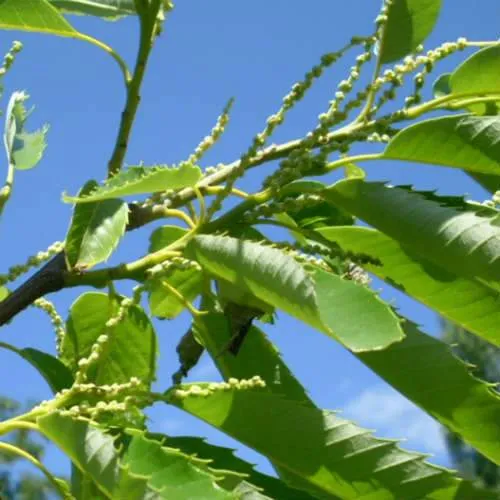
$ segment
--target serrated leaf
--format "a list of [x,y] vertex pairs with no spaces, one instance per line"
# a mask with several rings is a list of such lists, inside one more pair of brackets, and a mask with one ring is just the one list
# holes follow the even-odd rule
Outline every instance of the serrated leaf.
[[92,346],[100,335],[105,334],[109,336],[109,340],[104,351],[100,355],[98,366],[90,378],[95,382],[100,384],[121,383],[129,381],[131,377],[137,377],[146,384],[151,382],[155,374],[157,347],[156,335],[153,326],[142,308],[136,305],[131,306],[124,319],[111,329],[105,326],[111,311],[116,310],[118,304],[107,295],[102,293],[91,292],[82,294],[71,306],[67,324],[67,332],[62,345],[61,359],[72,369],[76,369],[78,360],[89,355]]
[[453,115],[427,120],[408,127],[399,132],[390,142],[382,156],[387,159],[401,160],[460,168],[468,172],[500,175],[500,116]]
[[398,289],[433,309],[441,315],[494,344],[500,345],[500,311],[497,292],[475,280],[462,278],[445,270],[415,254],[410,247],[405,247],[377,230],[361,227],[330,227],[317,230],[322,237],[339,245],[343,250],[358,253],[363,253],[379,260],[379,264],[363,264],[364,268]]
[[[246,475],[248,482],[262,489],[264,493],[275,499],[298,500],[308,500],[313,498],[303,491],[299,491],[290,487],[278,479],[264,474],[256,470],[253,465],[241,459],[234,454],[234,450],[210,444],[203,439],[197,437],[183,436],[167,436],[166,443],[169,447],[178,448],[184,453],[195,456],[201,459],[210,460],[210,468],[214,470],[228,470]],[[157,440],[163,436],[154,436]]]
[[254,326],[251,327],[246,339],[239,352],[237,357],[231,355],[225,350],[231,338],[231,334],[227,318],[221,313],[210,313],[199,317],[193,326],[196,338],[200,339],[202,343],[210,353],[215,364],[225,379],[234,378],[241,379],[250,378],[258,374],[266,383],[266,388],[274,393],[285,395],[289,398],[308,404],[312,404],[306,391],[294,376],[282,359],[278,350],[261,330]]
[[500,228],[497,211],[477,204],[467,203],[459,198],[441,197],[429,192],[417,192],[407,188],[386,186],[382,183],[368,183],[361,180],[352,179],[339,181],[325,191],[324,196],[333,203],[344,208],[407,247],[422,257],[459,276],[470,278],[479,278],[496,289],[500,276]]
[[207,466],[207,462],[184,454],[176,449],[169,448],[136,432],[125,453],[121,461],[122,467],[127,468],[135,476],[148,478],[148,486],[158,492],[160,498],[171,499],[178,498],[203,499],[207,498],[214,499],[235,499],[234,495],[218,486],[216,480],[224,476],[217,476]]
[[[77,204],[74,209],[73,215],[66,239],[65,248],[65,254],[70,268],[78,267],[89,268],[109,258],[118,245],[125,232],[128,221],[128,204],[116,198],[88,204]],[[90,181],[85,184],[80,193],[84,195],[96,188],[98,182]]]
[[[498,75],[500,71],[500,46],[494,46],[485,48],[477,52],[464,61],[452,74],[449,81],[451,94],[468,93],[477,93],[478,95],[488,92],[494,92],[500,94],[500,85],[498,81]],[[498,114],[498,102],[485,104],[475,104],[468,107],[477,114]]]
[[[424,455],[400,450],[394,441],[374,438],[367,430],[360,428],[353,423],[338,417],[332,412],[325,411],[293,401],[287,400],[263,390],[214,390],[207,396],[188,395],[177,398],[175,390],[170,393],[170,399],[173,404],[219,429],[263,454],[284,469],[300,477],[308,484],[322,491],[324,495],[336,495],[344,499],[407,498],[421,498],[432,494],[432,498],[447,500],[451,498],[478,499],[495,498],[495,494],[490,494],[466,482],[456,478],[449,471],[424,462]],[[194,383],[178,387],[183,391],[189,392]],[[254,412],[254,408],[266,408],[265,412]]]
[[37,419],[37,423],[41,432],[62,450],[79,470],[89,475],[100,491],[110,498],[118,477],[117,470],[118,454],[114,447],[114,441],[112,437],[83,421],[78,421],[66,416],[56,413],[52,413]]
[[343,279],[336,275],[317,269],[313,274],[320,316],[324,324],[328,326],[339,340],[343,342],[350,350],[357,352],[382,349],[395,342],[399,342],[405,337],[399,320],[390,307],[385,303],[369,288],[348,280]]
[[199,235],[192,239],[187,246],[185,252],[188,257],[199,262],[206,271],[235,285],[242,290],[254,295],[261,300],[275,307],[280,308],[292,315],[311,324],[321,327],[317,313],[317,307],[314,289],[314,284],[301,265],[292,258],[277,249],[264,246],[254,242],[223,236]]
[[414,51],[431,33],[438,19],[442,4],[442,0],[392,0],[392,4],[389,8],[387,24],[384,29],[383,36],[380,49],[379,58],[382,63],[389,63],[397,60]]
[[9,29],[40,32],[63,36],[73,36],[78,33],[64,18],[57,9],[46,0],[2,0],[0,3],[0,29]]
[[184,163],[177,167],[160,166],[152,167],[133,166],[121,171],[103,184],[95,189],[92,193],[85,196],[69,196],[63,193],[63,201],[67,203],[88,203],[113,198],[151,193],[184,188],[193,186],[202,178],[202,173],[200,167]]
[[404,324],[406,338],[401,343],[395,344],[383,351],[357,354],[360,360],[405,396],[450,429],[458,434],[468,443],[496,463],[500,463],[500,398],[492,384],[488,384],[473,377],[464,363],[453,355],[448,345],[419,331],[415,325],[407,320]]
[[110,20],[114,20],[126,16],[137,14],[134,0],[49,0],[52,5],[67,14],[91,15]]
[[[42,157],[46,147],[46,135],[48,131],[47,124],[37,131],[29,133],[25,131],[25,126],[29,113],[26,109],[25,102],[29,97],[25,92],[14,92],[11,97],[7,108],[4,135],[4,143],[6,148],[7,158],[9,163],[19,170],[26,170],[35,167]],[[0,5],[0,20],[1,18],[1,3]]]

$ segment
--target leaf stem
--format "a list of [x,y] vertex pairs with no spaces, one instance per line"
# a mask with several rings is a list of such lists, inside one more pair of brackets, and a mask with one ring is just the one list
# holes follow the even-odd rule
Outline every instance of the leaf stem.
[[344,157],[338,160],[334,161],[330,163],[325,166],[325,171],[329,172],[347,164],[355,162],[368,161],[378,160],[383,158],[383,153],[377,153],[375,154],[366,154],[350,156]]
[[118,53],[114,51],[114,49],[103,42],[93,37],[83,33],[79,32],[73,37],[80,40],[85,41],[101,49],[110,55],[118,64],[123,75],[125,86],[127,89],[132,78],[129,68],[125,62]]
[[14,179],[15,168],[13,163],[9,162],[7,174],[4,186],[0,191],[0,216],[3,212],[4,208],[11,196]]
[[64,499],[75,498],[71,496],[68,496],[68,492],[63,489],[58,481],[44,465],[37,459],[33,456],[27,452],[16,446],[9,443],[0,442],[0,449],[5,451],[11,454],[16,455],[29,461],[35,466],[46,476],[48,480],[61,495]]

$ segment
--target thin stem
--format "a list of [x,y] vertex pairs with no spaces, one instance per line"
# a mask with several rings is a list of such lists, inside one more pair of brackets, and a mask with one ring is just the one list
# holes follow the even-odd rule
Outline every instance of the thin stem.
[[378,153],[376,154],[365,154],[345,157],[330,163],[325,166],[325,171],[329,172],[347,164],[355,162],[368,161],[377,160],[382,158],[384,154]]
[[160,4],[159,0],[155,0],[150,8],[140,14],[140,41],[134,73],[127,87],[127,97],[125,106],[122,116],[114,150],[108,165],[108,178],[110,178],[121,170],[125,156],[128,146],[129,139],[140,101],[140,92],[147,64],[154,40],[156,32],[157,16]]
[[46,476],[48,480],[60,494],[64,499],[75,498],[71,496],[68,496],[68,492],[64,490],[59,482],[51,473],[40,461],[30,454],[23,450],[9,443],[0,442],[0,449],[5,451],[8,453],[18,456],[27,460],[33,464],[36,467]]
[[[217,194],[226,189],[222,186],[209,186],[204,189],[204,191],[208,194]],[[230,193],[241,198],[246,199],[250,196],[249,194],[239,189],[233,187]]]
[[14,179],[15,165],[11,162],[9,162],[7,174],[5,183],[3,187],[0,191],[0,216],[2,213],[4,208],[11,196]]
[[127,89],[132,77],[132,76],[125,61],[121,57],[118,53],[114,51],[111,47],[101,41],[83,33],[78,32],[74,36],[74,38],[90,43],[105,51],[107,53],[117,62],[123,75],[125,86]]
[[194,307],[191,302],[186,299],[176,288],[171,285],[165,280],[161,280],[161,285],[167,289],[169,293],[173,295],[178,301],[186,307],[193,317],[195,319],[202,315],[206,313],[199,310]]
[[181,210],[173,209],[167,209],[169,208],[165,209],[165,216],[170,217],[175,217],[180,219],[184,221],[190,228],[194,228],[196,225],[192,218],[185,213]]
[[411,107],[405,111],[405,119],[410,120],[420,117],[424,113],[431,111],[453,101],[458,101],[462,99],[492,96],[500,100],[500,94],[498,90],[494,91],[474,92],[466,92],[451,94],[437,98],[417,106]]

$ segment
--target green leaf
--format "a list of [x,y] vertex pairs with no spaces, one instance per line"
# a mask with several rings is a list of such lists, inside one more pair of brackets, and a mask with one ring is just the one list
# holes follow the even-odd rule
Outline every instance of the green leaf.
[[294,376],[282,359],[278,350],[261,330],[254,326],[251,327],[246,339],[236,357],[227,352],[226,348],[231,338],[230,328],[226,317],[221,313],[211,313],[198,317],[193,327],[195,335],[210,353],[214,362],[226,381],[230,378],[244,379],[259,375],[266,383],[267,389],[274,393],[284,395],[288,398],[303,402],[305,404],[312,404],[306,391]]
[[253,294],[259,299],[275,307],[280,308],[292,315],[314,326],[322,327],[317,314],[317,306],[313,282],[302,266],[291,257],[279,250],[261,245],[254,242],[223,236],[199,235],[192,239],[187,246],[185,252],[188,257],[199,262],[206,271],[235,285],[243,291]]
[[[326,496],[336,495],[344,499],[379,498],[429,498],[440,499],[461,498],[465,500],[495,498],[496,493],[489,494],[453,476],[449,471],[424,462],[424,456],[399,449],[394,441],[373,438],[370,432],[336,416],[333,412],[325,411],[277,396],[264,390],[224,390],[212,387],[207,396],[203,391],[193,390],[194,386],[207,389],[209,384],[185,384],[169,393],[171,403],[208,423],[263,454],[285,470],[296,475],[313,488],[318,489]],[[255,408],[267,409],[255,412]]]
[[414,51],[431,33],[438,19],[442,4],[442,0],[393,0],[388,13],[388,20],[383,33],[380,50],[379,58],[382,63],[389,63],[397,60]]
[[179,189],[193,186],[202,178],[202,173],[199,167],[187,163],[183,163],[177,167],[159,166],[151,167],[133,166],[121,171],[110,179],[106,181],[104,185],[98,187],[90,194],[83,196],[68,196],[63,193],[63,201],[69,203],[88,203],[113,198]]
[[162,249],[168,246],[176,241],[185,235],[188,231],[185,229],[178,226],[169,225],[165,225],[158,228],[151,234],[150,238],[149,253],[153,253]]
[[494,344],[500,345],[500,311],[497,292],[473,279],[466,279],[453,274],[422,258],[411,251],[411,247],[405,247],[377,230],[361,227],[330,227],[317,230],[321,236],[341,246],[343,250],[358,253],[362,252],[379,260],[379,265],[363,264],[363,267],[388,283],[433,309],[441,315]]
[[0,286],[0,301],[3,301],[10,293],[8,289],[4,286]]
[[100,17],[108,20],[112,20],[131,15],[137,14],[134,0],[49,0],[52,5],[67,14],[91,15]]
[[64,18],[55,7],[50,4],[48,0],[0,0],[0,29],[10,29],[39,32],[62,36],[75,36],[77,32]]
[[[122,459],[123,470],[128,470],[137,477],[148,477],[148,487],[158,492],[158,498],[172,499],[176,498],[203,499],[235,499],[234,495],[218,486],[215,482],[224,476],[218,475],[207,466],[207,462],[185,454],[175,449],[165,447],[156,441],[148,439],[138,432],[130,433],[133,437]],[[126,498],[115,493],[114,498]],[[129,499],[127,491],[123,489],[123,494]],[[224,471],[228,475],[233,474],[228,471]]]
[[[155,316],[169,319],[173,319],[185,309],[185,304],[176,298],[163,283],[164,280],[183,295],[187,301],[191,302],[201,293],[203,286],[203,274],[200,269],[192,268],[188,269],[175,269],[167,276],[152,280],[148,282],[147,286],[149,293],[149,302],[151,313]],[[177,226],[171,226],[167,225],[156,229],[150,237],[149,254],[158,251],[176,241],[187,233],[187,230]]]
[[63,389],[70,388],[73,384],[73,377],[71,371],[58,359],[44,352],[31,348],[20,349],[4,342],[0,342],[0,347],[15,353],[32,365],[46,381],[54,393],[60,392]]
[[177,317],[185,308],[185,303],[172,294],[164,282],[177,290],[188,302],[192,302],[203,291],[203,272],[199,269],[191,268],[186,270],[178,269],[174,270],[169,276],[154,279],[148,282],[147,287],[149,294],[149,303],[152,314],[157,317],[171,319]]
[[115,299],[110,300],[109,296],[102,293],[91,292],[83,294],[72,304],[67,324],[67,334],[63,341],[61,358],[65,364],[75,370],[79,359],[86,357],[90,354],[91,348],[99,336],[105,334],[109,336],[109,340],[100,356],[97,369],[91,378],[94,382],[99,384],[122,383],[129,381],[131,377],[137,377],[146,384],[151,382],[155,375],[155,369],[157,349],[156,335],[153,326],[144,311],[137,305],[131,306],[123,320],[114,327],[107,329],[106,324],[112,311],[117,309],[118,305]]
[[[494,46],[482,49],[471,56],[456,69],[451,76],[449,83],[452,94],[469,93],[476,93],[479,95],[487,92],[500,94],[500,85],[498,81],[498,75],[500,71],[500,46]],[[487,104],[476,104],[468,107],[474,112],[478,114],[498,114],[498,103],[489,103]]]
[[473,377],[469,372],[467,365],[453,355],[448,345],[419,331],[415,325],[408,321],[404,324],[406,337],[401,343],[395,344],[383,351],[358,354],[359,358],[376,373],[409,399],[450,429],[458,434],[469,444],[496,463],[500,463],[500,396],[493,388],[494,384],[488,384]]
[[[8,162],[13,165],[17,170],[25,170],[33,168],[41,159],[46,147],[46,135],[48,131],[47,124],[37,131],[30,133],[25,131],[25,126],[29,113],[26,109],[25,102],[29,97],[25,92],[14,92],[11,97],[7,109],[4,136],[4,140]],[[0,4],[0,20],[1,18],[1,2]]]
[[[303,491],[296,490],[288,486],[282,481],[276,478],[264,474],[256,470],[253,465],[234,455],[234,450],[210,444],[203,439],[197,437],[183,436],[178,436],[172,437],[168,436],[165,443],[172,448],[179,448],[183,453],[195,456],[203,460],[210,460],[210,467],[214,470],[220,470],[222,474],[226,469],[247,476],[247,481],[252,484],[262,489],[264,493],[275,499],[298,500],[310,500],[313,498]],[[154,438],[157,439],[162,436],[155,435]]]
[[472,278],[476,277],[496,288],[500,277],[500,248],[497,242],[500,237],[500,228],[497,211],[478,204],[466,203],[462,198],[441,197],[429,192],[417,192],[407,188],[386,186],[382,183],[369,183],[355,179],[339,181],[325,191],[324,196],[333,203],[344,208],[428,260],[457,275]]
[[436,80],[433,85],[433,94],[435,98],[443,97],[451,93],[450,81],[451,73],[446,73],[439,76]]
[[427,120],[408,127],[399,132],[391,141],[382,156],[387,159],[408,161],[460,168],[469,172],[500,175],[500,116],[453,115]]
[[316,292],[320,316],[324,324],[328,326],[337,338],[351,350],[356,352],[382,349],[395,342],[399,342],[405,337],[399,320],[390,307],[386,304],[369,288],[348,280],[343,279],[336,275],[317,269],[313,275],[316,286]]
[[37,419],[37,423],[41,432],[62,450],[81,471],[88,474],[100,491],[110,498],[117,479],[117,464],[118,458],[113,438],[95,427],[90,425],[83,421],[74,420],[70,417],[64,416],[57,413],[52,413]]
[[[93,203],[76,205],[66,239],[65,254],[71,268],[78,267],[89,268],[108,259],[116,248],[124,234],[128,220],[128,204],[116,198]],[[80,192],[82,196],[96,188],[98,182],[88,181]]]

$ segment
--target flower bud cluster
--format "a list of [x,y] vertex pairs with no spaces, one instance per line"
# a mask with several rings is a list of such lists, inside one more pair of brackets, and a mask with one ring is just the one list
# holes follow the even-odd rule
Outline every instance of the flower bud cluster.
[[82,384],[87,379],[87,375],[89,368],[93,365],[98,362],[100,356],[110,339],[110,335],[106,334],[102,334],[97,338],[96,342],[92,345],[90,353],[88,357],[81,358],[78,362],[78,368],[77,372],[75,376],[75,382],[78,384]]
[[59,315],[53,303],[45,298],[39,298],[34,301],[33,305],[38,308],[42,310],[48,314],[50,318],[55,331],[56,345],[57,352],[60,353],[61,349],[62,343],[66,334],[63,318]]
[[265,388],[267,383],[259,376],[255,376],[250,379],[244,379],[240,380],[233,378],[229,378],[227,382],[215,383],[206,384],[206,386],[192,385],[184,389],[174,389],[171,394],[173,398],[180,399],[184,399],[190,397],[208,397],[219,391],[244,390],[259,388]]
[[25,264],[12,266],[8,271],[7,274],[0,274],[0,285],[5,285],[6,283],[14,281],[23,274],[47,261],[52,257],[63,250],[65,243],[57,241],[50,246],[46,251],[39,251],[36,255],[29,257]]
[[195,261],[178,256],[176,256],[171,258],[160,264],[153,266],[147,270],[146,274],[148,279],[152,279],[160,277],[164,278],[172,275],[174,271],[179,270],[188,270],[190,269],[201,270],[201,266]]
[[211,131],[210,135],[206,136],[200,143],[195,150],[193,154],[189,157],[188,162],[194,164],[198,162],[201,158],[218,140],[222,136],[229,121],[229,114],[235,99],[230,99],[222,113],[218,118],[216,124]]
[[4,57],[2,66],[0,68],[0,76],[2,76],[10,69],[12,65],[15,60],[16,55],[22,50],[23,46],[20,41],[14,41],[11,48]]
[[342,278],[354,281],[363,286],[367,286],[371,283],[371,279],[369,275],[362,268],[355,264],[350,261],[347,265],[347,269]]

